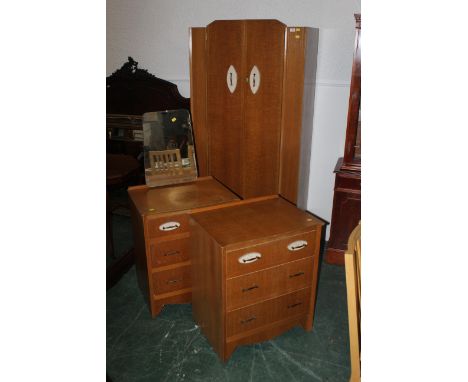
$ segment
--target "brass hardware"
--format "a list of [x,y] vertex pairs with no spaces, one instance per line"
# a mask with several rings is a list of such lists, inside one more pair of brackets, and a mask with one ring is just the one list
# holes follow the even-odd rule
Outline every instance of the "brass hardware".
[[182,280],[179,279],[175,279],[173,280],[169,280],[165,283],[169,284],[173,284],[178,282]]
[[241,322],[239,323],[243,324],[248,323],[256,319],[256,318],[257,317],[253,316],[247,319],[239,321]]
[[247,288],[243,288],[242,291],[243,292],[249,291],[260,287],[258,285],[254,285],[252,286]]
[[297,277],[305,274],[303,273],[305,272],[298,272],[298,273],[291,275],[289,275],[289,278]]

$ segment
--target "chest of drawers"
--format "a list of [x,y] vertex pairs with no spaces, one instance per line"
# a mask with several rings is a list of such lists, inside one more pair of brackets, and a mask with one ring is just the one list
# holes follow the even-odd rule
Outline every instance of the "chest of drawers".
[[191,302],[191,269],[190,248],[191,234],[189,224],[189,214],[195,211],[205,211],[234,203],[240,199],[211,177],[205,177],[193,182],[183,184],[154,188],[143,186],[132,187],[128,189],[131,205],[136,267],[139,285],[150,306],[152,317],[156,316],[165,304],[186,303]]
[[194,318],[220,358],[226,361],[237,346],[267,340],[299,324],[306,330],[311,330],[313,321],[317,281],[318,262],[322,222],[277,196],[261,201],[255,201],[217,210],[194,213],[189,217],[191,233],[192,305]]

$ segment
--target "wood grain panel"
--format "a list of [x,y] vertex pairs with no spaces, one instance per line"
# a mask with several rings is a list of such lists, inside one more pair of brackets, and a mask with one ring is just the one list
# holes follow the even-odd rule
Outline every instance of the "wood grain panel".
[[[242,84],[243,80],[242,53],[244,21],[215,21],[207,27],[207,105],[207,124],[210,130],[210,142],[209,146],[210,170],[213,176],[237,194],[242,195],[243,191],[241,174],[244,168],[242,150],[243,133],[242,102]],[[238,82],[236,90],[232,93],[229,91],[226,80],[228,69],[232,64],[238,73]]]
[[282,96],[285,38],[285,25],[275,20],[247,20],[245,34],[246,38],[245,51],[245,67],[244,78],[248,78],[252,68],[256,65],[260,72],[260,85],[256,94],[251,91],[249,84],[246,80],[242,81],[244,88],[244,130],[243,143],[244,177],[243,181],[244,185],[241,196],[247,198],[264,195],[277,194],[279,190],[279,154],[281,119]]
[[291,316],[303,314],[309,307],[310,288],[306,288],[277,298],[264,301],[260,303],[243,308],[227,313],[226,318],[226,335],[228,338],[234,335],[260,327]]
[[226,301],[227,311],[233,310],[243,306],[255,303],[263,299],[269,299],[288,292],[304,288],[311,284],[313,271],[313,257],[309,257],[301,260],[290,262],[286,264],[242,276],[231,278],[226,281]]
[[153,272],[152,276],[153,282],[153,290],[155,295],[158,295],[178,290],[189,288],[191,287],[191,267],[189,262],[187,265],[175,268],[162,271]]
[[206,58],[205,43],[206,39],[205,28],[190,28],[190,84],[190,97],[192,121],[195,142],[196,158],[199,176],[205,176],[210,175],[209,168],[209,159],[208,155],[209,141],[209,131],[206,122]]
[[[271,267],[277,265],[311,256],[314,254],[315,247],[315,231],[304,233],[258,245],[254,245],[238,250],[228,251],[226,257],[226,271],[227,277],[233,277]],[[244,255],[253,252],[257,252],[261,254],[261,258],[255,261],[243,263],[239,262],[239,258]],[[287,246],[291,243],[300,240],[304,240],[308,242],[307,246],[299,250],[293,251],[288,250]]]
[[182,235],[176,235],[174,239],[165,241],[161,241],[153,243],[150,243],[150,249],[151,263],[154,268],[177,263],[189,260],[190,233],[187,233]]
[[297,204],[299,163],[300,157],[302,118],[303,95],[304,89],[304,75],[306,28],[294,27],[295,28],[288,27],[286,34],[287,42],[283,89],[281,133],[280,166],[280,186],[279,193],[285,198],[295,204]]
[[[268,238],[273,239],[278,235],[283,235],[289,232],[293,234],[306,230],[314,230],[316,226],[321,226],[323,223],[315,217],[300,210],[280,197],[275,197],[271,199],[252,203],[239,204],[239,206],[223,208],[222,213],[215,211],[197,213],[192,215],[208,232],[211,236],[216,237],[218,243],[222,246],[227,246],[231,249],[240,243],[249,242],[249,244],[258,243],[263,239]],[[264,218],[268,215],[268,219]]]
[[192,310],[194,318],[201,330],[207,338],[217,353],[222,357],[224,353],[224,300],[225,290],[223,280],[225,276],[222,268],[223,258],[222,248],[210,237],[206,233],[197,223],[190,219],[191,235],[193,239],[191,241],[192,285]]
[[181,184],[152,188],[145,185],[129,188],[128,192],[133,202],[141,215],[153,215],[193,209],[204,207],[213,206],[240,199],[236,195],[231,192],[225,187],[211,177],[199,178],[192,182]]

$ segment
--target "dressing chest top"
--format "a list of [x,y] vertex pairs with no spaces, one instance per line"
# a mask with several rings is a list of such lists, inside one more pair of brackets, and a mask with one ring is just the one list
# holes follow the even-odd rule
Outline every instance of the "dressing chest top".
[[199,178],[195,181],[187,183],[151,188],[145,185],[128,188],[128,192],[133,203],[139,214],[143,216],[149,215],[166,214],[173,212],[189,210],[220,204],[232,201],[239,200],[237,196],[211,177],[207,177]]

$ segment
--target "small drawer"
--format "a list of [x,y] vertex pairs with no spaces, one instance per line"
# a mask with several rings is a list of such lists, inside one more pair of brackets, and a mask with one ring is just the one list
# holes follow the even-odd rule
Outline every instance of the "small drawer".
[[159,272],[154,272],[152,276],[154,292],[157,295],[183,289],[190,288],[191,286],[191,269],[190,264],[185,266],[184,266]]
[[150,244],[151,263],[153,267],[158,267],[177,263],[182,262],[189,260],[189,255],[190,237],[188,236],[184,238],[180,238],[173,240],[162,241]]
[[335,189],[343,189],[360,190],[361,188],[361,179],[357,177],[342,175],[344,174],[337,174],[335,182]]
[[227,313],[226,320],[226,333],[228,337],[264,326],[286,318],[305,313],[309,307],[310,299],[310,288],[306,288],[280,297],[243,308]]
[[296,260],[314,255],[316,250],[315,240],[316,236],[315,231],[292,236],[267,243],[238,250],[228,251],[226,256],[227,270],[227,277],[232,277],[246,274]]
[[307,258],[257,272],[238,277],[227,279],[226,284],[227,310],[231,310],[257,302],[266,299],[307,287],[312,285],[314,261],[314,257]]
[[148,233],[150,238],[167,237],[171,235],[189,232],[188,216],[186,213],[181,215],[176,215],[160,218],[148,218]]

